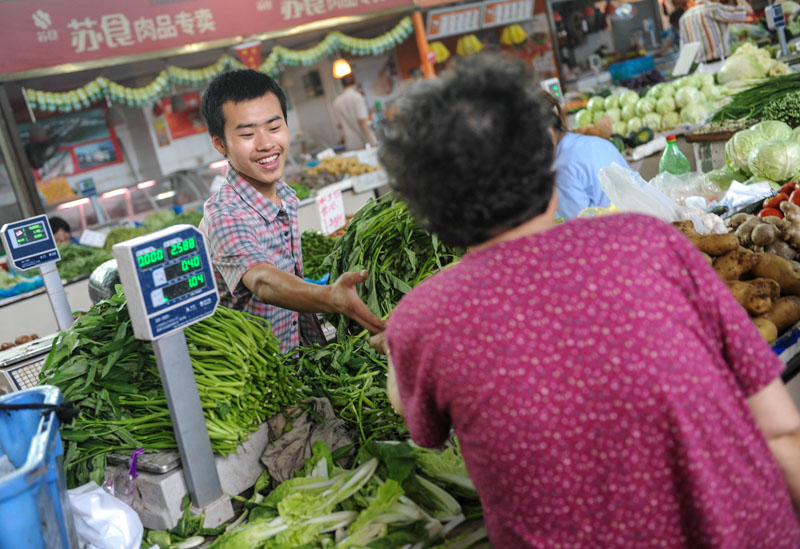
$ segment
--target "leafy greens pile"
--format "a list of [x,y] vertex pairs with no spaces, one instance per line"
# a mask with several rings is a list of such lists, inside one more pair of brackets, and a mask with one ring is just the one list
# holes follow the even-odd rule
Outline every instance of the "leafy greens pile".
[[[353,469],[344,469],[336,465],[328,448],[323,442],[316,442],[311,457],[297,476],[282,483],[265,496],[259,492],[269,483],[262,474],[252,499],[242,500],[246,509],[230,530],[211,544],[211,549],[230,549],[244,547],[279,549],[294,547],[330,547],[343,548],[368,547],[390,549],[418,543],[432,546],[466,520],[481,516],[476,493],[466,473],[460,456],[453,447],[440,454],[404,443],[384,442],[367,444],[359,454],[359,465]],[[482,528],[437,547],[465,548],[486,537],[486,530]],[[452,480],[443,480],[431,471],[450,471]]]
[[[164,393],[151,345],[135,338],[123,293],[119,292],[114,296],[98,303],[56,339],[40,375],[40,382],[58,386],[66,401],[72,401],[80,409],[80,416],[71,425],[61,425],[61,435],[67,447],[64,464],[68,485],[72,488],[93,479],[101,485],[107,454],[143,448],[147,451],[159,451],[177,448]],[[303,398],[300,382],[284,368],[277,339],[265,328],[243,313],[220,307],[213,316],[186,329],[185,333],[213,451],[223,454],[229,453],[266,419],[287,405]]]
[[[102,249],[79,246],[69,243],[58,243],[58,248],[61,259],[57,264],[60,276],[62,280],[70,281],[82,275],[89,275],[101,264],[113,258],[111,254]],[[26,272],[27,276],[35,276],[39,274],[39,269],[33,269]]]
[[[378,201],[371,200],[356,213],[343,235],[336,240],[335,247],[322,266],[330,271],[330,280],[335,280],[344,272],[366,269],[370,272],[367,280],[358,287],[359,296],[375,314],[383,318],[393,310],[402,297],[423,280],[459,258],[464,250],[453,249],[441,243],[437,237],[419,227],[402,201],[389,197]],[[338,321],[337,330],[340,338],[348,333],[356,334],[362,330],[356,323],[341,315]]]
[[365,332],[356,337],[346,337],[340,342],[323,347],[315,346],[300,348],[291,356],[286,356],[287,366],[303,383],[307,391],[316,396],[328,398],[337,416],[345,421],[358,433],[361,445],[372,439],[399,439],[407,435],[407,428],[402,418],[394,412],[386,391],[386,377],[387,367],[386,358],[373,350],[369,344]]
[[304,274],[306,277],[317,280],[323,277],[330,272],[323,265],[326,258],[332,252],[335,245],[335,240],[316,231],[304,231],[301,236],[301,247],[303,260]]

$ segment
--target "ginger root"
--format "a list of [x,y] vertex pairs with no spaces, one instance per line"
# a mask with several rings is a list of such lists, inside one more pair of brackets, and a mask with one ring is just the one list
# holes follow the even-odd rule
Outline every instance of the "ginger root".
[[794,226],[800,226],[800,207],[794,203],[788,200],[784,200],[784,201],[780,203],[779,208],[784,215],[784,219],[790,223]]
[[[779,283],[782,295],[800,296],[800,266],[791,261],[773,254],[768,253],[756,254],[755,262],[749,270],[751,274],[755,277],[771,279]],[[733,280],[733,278],[729,278],[726,280]],[[724,258],[719,258],[718,261]]]
[[752,243],[757,246],[766,247],[773,243],[780,236],[780,231],[777,226],[767,223],[762,223],[754,228],[751,234]]
[[780,296],[780,286],[774,280],[762,278],[758,278],[750,281],[741,281],[733,280],[725,281],[734,296],[742,307],[751,315],[759,315],[767,313],[772,307],[773,301]]
[[798,252],[791,246],[782,240],[775,240],[764,249],[765,252],[774,254],[789,260],[796,260],[799,256]]
[[750,271],[757,261],[757,254],[745,248],[740,247],[716,259],[713,265],[714,269],[723,280],[739,280],[742,276]]

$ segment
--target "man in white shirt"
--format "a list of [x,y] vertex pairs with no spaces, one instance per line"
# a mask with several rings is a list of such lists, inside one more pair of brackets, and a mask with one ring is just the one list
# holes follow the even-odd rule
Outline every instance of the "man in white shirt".
[[343,77],[344,92],[334,100],[333,105],[337,120],[337,126],[343,130],[345,146],[347,150],[359,150],[365,148],[367,143],[374,147],[376,142],[368,123],[368,113],[366,101],[356,88],[355,76],[350,74]]

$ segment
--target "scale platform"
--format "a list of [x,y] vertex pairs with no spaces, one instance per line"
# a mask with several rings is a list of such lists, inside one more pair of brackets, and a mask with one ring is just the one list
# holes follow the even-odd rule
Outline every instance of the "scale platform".
[[6,394],[37,386],[39,374],[55,339],[59,334],[55,333],[0,352],[0,394]]

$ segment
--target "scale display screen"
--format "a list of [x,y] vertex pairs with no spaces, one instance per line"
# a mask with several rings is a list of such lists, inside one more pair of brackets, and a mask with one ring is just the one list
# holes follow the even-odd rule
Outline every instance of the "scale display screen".
[[196,238],[190,237],[171,244],[167,252],[168,258],[171,259],[177,257],[196,251],[197,247]]
[[46,215],[40,215],[23,220],[3,225],[0,232],[5,249],[8,254],[10,262],[16,269],[26,270],[60,260],[60,256]]
[[43,240],[47,238],[47,233],[43,222],[37,222],[32,224],[14,229],[12,233],[12,246],[17,248]]
[[171,281],[185,274],[193,272],[202,268],[202,262],[198,254],[184,259],[179,262],[171,265],[165,269],[165,274],[167,281]]
[[[118,262],[120,277],[126,292],[132,319],[135,315],[132,306],[133,301],[146,320],[134,324],[135,334],[141,339],[154,339],[206,317],[215,310],[218,299],[212,268],[203,236],[195,227],[179,225],[115,245],[114,252]],[[132,282],[136,286],[133,293],[129,287]]]
[[189,278],[165,288],[164,293],[165,303],[193,291],[201,289],[205,287],[206,283],[204,275],[201,273],[189,277]]

